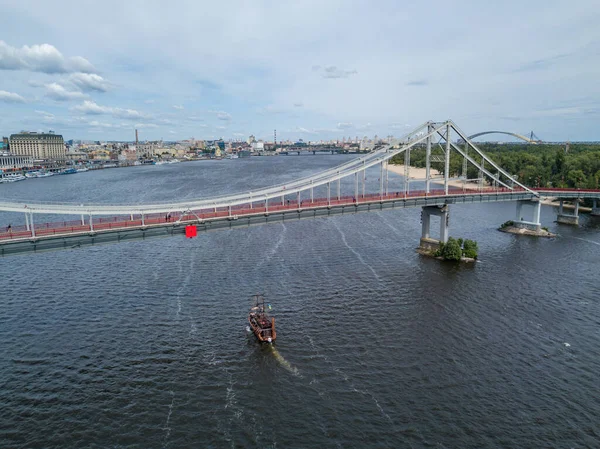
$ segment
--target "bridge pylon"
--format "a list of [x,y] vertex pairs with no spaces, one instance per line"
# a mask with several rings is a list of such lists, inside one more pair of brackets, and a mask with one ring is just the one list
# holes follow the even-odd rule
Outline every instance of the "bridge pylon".
[[[422,236],[421,236],[419,249],[429,252],[437,250],[441,243],[446,243],[448,240],[449,218],[449,205],[444,205],[442,206],[426,206],[422,207],[421,219],[422,223]],[[440,216],[440,234],[439,241],[431,237],[431,215]]]
[[[530,231],[539,232],[541,229],[540,214],[541,216],[541,201],[537,200],[518,200],[516,203],[516,218],[514,221],[514,227],[520,229],[525,229]],[[533,213],[531,221],[523,219],[523,205],[533,205]]]
[[568,214],[564,212],[564,201],[561,199],[559,203],[559,211],[557,215],[557,223],[573,225],[579,225],[579,200],[577,199],[574,200],[574,209],[572,214]]
[[596,216],[600,216],[600,208],[597,199],[593,199],[593,205],[591,213],[591,215]]

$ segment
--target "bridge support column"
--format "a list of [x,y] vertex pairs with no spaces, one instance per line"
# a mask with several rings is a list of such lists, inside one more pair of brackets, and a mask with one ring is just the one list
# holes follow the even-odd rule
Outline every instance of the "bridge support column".
[[428,135],[426,145],[426,193],[430,192],[430,169],[431,149],[431,135],[429,135],[432,130],[432,124],[428,121],[427,130]]
[[[541,211],[541,201],[522,200],[518,200],[516,208],[516,218],[514,222],[514,228],[525,229],[531,231],[539,232],[541,229],[540,217]],[[532,221],[527,221],[523,219],[522,213],[522,209],[523,205],[529,205],[529,204],[534,206],[533,216]]]
[[593,200],[593,205],[591,213],[591,215],[598,216],[600,216],[600,208],[598,205],[598,200],[596,199]]
[[[426,206],[422,207],[422,212],[421,216],[422,222],[422,236],[421,236],[419,249],[430,252],[438,249],[441,243],[446,243],[448,240],[449,216],[449,208],[448,204],[443,206]],[[439,240],[431,238],[430,228],[431,224],[431,215],[435,215],[440,217],[440,235]]]
[[574,204],[575,208],[573,214],[565,214],[563,208],[563,200],[560,200],[559,207],[559,212],[557,216],[557,223],[575,225],[579,224],[578,220],[579,216],[578,214],[579,210],[579,203],[577,199],[575,199]]

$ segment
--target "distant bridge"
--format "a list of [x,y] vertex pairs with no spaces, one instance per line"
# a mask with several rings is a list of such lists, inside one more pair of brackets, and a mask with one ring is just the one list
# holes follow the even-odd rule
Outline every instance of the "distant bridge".
[[480,136],[491,134],[500,134],[509,135],[515,137],[524,141],[528,143],[535,144],[541,143],[542,142],[532,131],[530,137],[527,137],[520,134],[510,132],[500,131],[485,131],[478,133],[474,134],[468,137],[469,140],[476,138]]

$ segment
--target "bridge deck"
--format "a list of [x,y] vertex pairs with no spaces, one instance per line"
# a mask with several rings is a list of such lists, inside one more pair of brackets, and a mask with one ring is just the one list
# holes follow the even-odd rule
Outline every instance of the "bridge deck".
[[[143,222],[141,217],[117,216],[94,219],[92,223],[82,224],[80,220],[35,224],[35,233],[21,225],[0,231],[0,255],[48,249],[64,248],[123,240],[172,235],[184,232],[185,225],[194,224],[202,231],[279,222],[294,219],[314,218],[321,216],[433,205],[526,200],[536,197],[530,191],[488,188],[481,190],[452,188],[446,196],[443,190],[432,190],[428,195],[423,191],[414,191],[407,194],[396,192],[385,195],[371,194],[359,197],[357,202],[352,196],[331,199],[323,198],[303,200],[300,204],[291,200],[286,200],[285,204],[269,202],[268,207],[264,201],[227,208],[207,209],[169,216],[161,214],[153,214],[145,216]],[[544,189],[537,192],[542,196],[573,198],[576,194],[580,197],[600,197],[600,190],[581,191]]]

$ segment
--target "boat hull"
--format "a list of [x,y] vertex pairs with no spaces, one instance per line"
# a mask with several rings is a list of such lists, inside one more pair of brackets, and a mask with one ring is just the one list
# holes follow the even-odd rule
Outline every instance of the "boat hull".
[[275,341],[276,337],[276,333],[274,319],[275,318],[271,318],[268,326],[261,326],[257,321],[256,317],[251,316],[250,315],[248,319],[251,330],[260,342],[271,343]]

